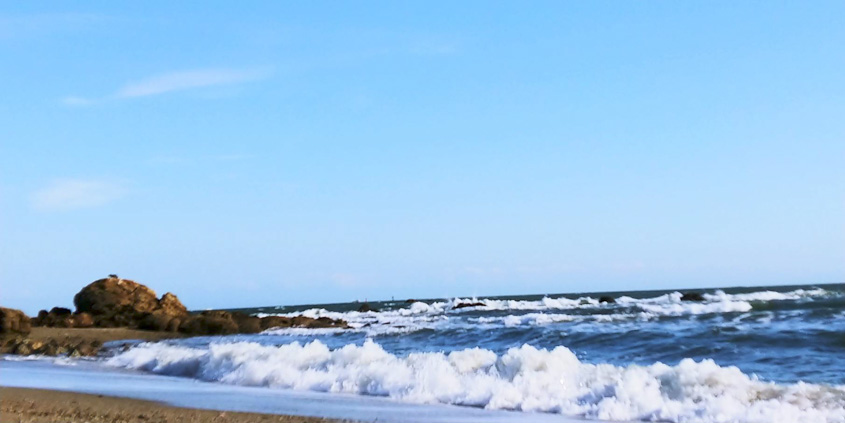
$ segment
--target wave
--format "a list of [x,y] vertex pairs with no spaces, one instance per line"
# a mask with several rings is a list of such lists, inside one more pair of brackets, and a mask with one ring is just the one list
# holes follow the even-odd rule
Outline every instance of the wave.
[[845,387],[801,383],[785,385],[764,382],[744,374],[737,367],[721,367],[711,360],[696,362],[687,358],[674,366],[658,363],[648,366],[621,366],[582,363],[568,348],[538,349],[528,345],[510,349],[500,356],[489,350],[475,348],[447,353],[422,352],[401,356],[391,354],[370,340],[360,345],[351,344],[332,350],[318,340],[305,344],[296,342],[275,347],[245,342],[213,344],[201,349],[158,343],[140,345],[107,360],[109,366],[239,385],[379,396],[413,403],[435,403],[509,410],[556,413],[585,418],[620,421],[656,421],[702,423],[729,422],[845,422]]
[[[644,321],[665,316],[678,316],[729,313],[744,313],[753,310],[755,303],[807,299],[834,295],[823,289],[799,289],[788,292],[762,291],[739,294],[728,294],[720,290],[710,294],[704,294],[704,302],[681,301],[682,293],[674,292],[650,298],[635,298],[623,296],[616,299],[616,304],[606,304],[593,297],[581,297],[576,299],[547,297],[537,300],[505,300],[478,298],[457,298],[429,303],[415,302],[406,307],[366,312],[351,311],[341,312],[317,308],[295,312],[276,314],[289,317],[303,315],[314,318],[324,317],[346,320],[353,329],[365,332],[372,336],[408,333],[421,330],[435,330],[447,327],[463,327],[473,323],[504,325],[508,327],[531,325],[537,326],[571,321],[580,322],[584,321],[602,323],[627,320]],[[269,334],[303,335],[309,333],[293,329],[271,329]],[[482,312],[487,313],[513,311],[511,315],[474,318],[464,318]],[[461,303],[482,303],[482,307],[455,308]],[[271,315],[262,313],[257,316]],[[570,313],[555,313],[562,311]]]

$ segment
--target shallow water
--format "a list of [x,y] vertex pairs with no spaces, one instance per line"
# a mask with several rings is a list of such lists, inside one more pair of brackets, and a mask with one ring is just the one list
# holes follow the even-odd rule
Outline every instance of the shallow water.
[[106,368],[99,363],[76,360],[19,360],[0,360],[0,386],[59,390],[116,396],[155,401],[181,407],[276,414],[311,416],[339,419],[352,419],[363,422],[398,423],[472,423],[482,421],[489,423],[514,423],[530,421],[540,423],[566,423],[571,421],[547,415],[501,412],[445,406],[408,404],[379,398],[347,395],[334,395],[300,391],[278,390],[207,383],[198,383],[194,380]]

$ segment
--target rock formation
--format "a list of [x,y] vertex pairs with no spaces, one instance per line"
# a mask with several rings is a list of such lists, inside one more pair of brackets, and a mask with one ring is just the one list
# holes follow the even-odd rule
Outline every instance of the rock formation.
[[365,302],[356,310],[359,312],[378,312],[379,310],[375,308],[370,306],[369,303]]
[[470,303],[459,303],[454,306],[453,309],[459,309],[471,307],[482,307],[486,306],[484,303],[480,302],[474,302]]
[[31,329],[31,320],[25,313],[20,310],[0,307],[0,335],[26,335],[30,333]]
[[165,330],[173,325],[171,320],[184,318],[188,313],[186,308],[174,294],[167,293],[159,299],[154,291],[146,286],[130,280],[113,277],[98,280],[88,285],[75,295],[74,302],[78,313],[89,313],[93,319],[95,327],[139,327],[142,321],[152,325],[151,329],[160,330]]
[[74,297],[76,312],[60,307],[40,311],[37,317],[31,320],[20,310],[0,308],[0,353],[58,355],[96,355],[102,343],[94,343],[65,335],[45,341],[39,341],[24,337],[30,333],[30,325],[60,328],[112,328],[116,327],[178,333],[173,336],[228,335],[242,333],[257,333],[274,327],[287,328],[293,327],[312,328],[349,328],[347,322],[326,317],[316,318],[301,316],[290,317],[272,316],[260,318],[242,313],[217,310],[190,313],[174,294],[168,292],[158,299],[153,290],[139,283],[110,274],[110,277],[98,280],[86,286]]
[[68,338],[62,339],[52,339],[45,341],[40,341],[18,336],[5,338],[0,343],[0,353],[5,353],[23,355],[46,355],[50,356],[65,355],[73,357],[82,356],[92,356],[97,354],[103,345],[98,341]]
[[705,301],[705,299],[702,294],[694,292],[687,292],[682,295],[681,300],[681,301],[696,302],[701,302]]

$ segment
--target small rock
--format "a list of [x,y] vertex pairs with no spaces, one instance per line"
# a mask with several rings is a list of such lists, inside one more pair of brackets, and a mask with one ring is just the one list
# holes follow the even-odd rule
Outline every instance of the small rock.
[[479,302],[476,302],[472,303],[459,303],[452,308],[455,309],[459,309],[471,307],[483,307],[487,306],[483,303]]
[[687,292],[682,295],[681,300],[681,301],[696,302],[701,302],[705,301],[705,299],[702,294],[694,292]]
[[378,312],[379,310],[370,306],[368,303],[364,303],[356,310],[359,312]]

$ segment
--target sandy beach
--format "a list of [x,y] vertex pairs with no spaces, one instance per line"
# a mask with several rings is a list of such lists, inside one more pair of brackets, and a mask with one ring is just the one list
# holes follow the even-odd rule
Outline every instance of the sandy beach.
[[47,390],[15,388],[0,388],[0,421],[20,423],[56,423],[79,422],[102,423],[162,423],[225,422],[229,423],[266,422],[299,423],[336,422],[338,421],[320,418],[206,410],[173,407],[154,402],[116,397]]

